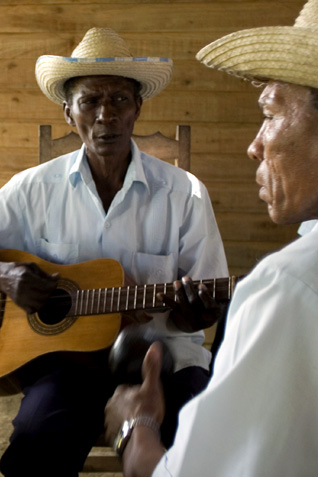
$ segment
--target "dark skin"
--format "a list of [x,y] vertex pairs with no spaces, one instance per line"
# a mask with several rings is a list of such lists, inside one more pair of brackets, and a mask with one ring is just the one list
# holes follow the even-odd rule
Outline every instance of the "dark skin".
[[[151,416],[160,426],[163,420],[165,412],[164,395],[160,376],[162,357],[162,349],[159,341],[152,344],[147,353],[142,367],[143,381],[142,386],[136,386],[122,385],[117,388],[113,396],[107,403],[105,417],[105,440],[111,446],[118,431],[119,423],[137,416],[145,415]],[[149,427],[140,426],[135,428],[129,441],[124,451],[123,466],[123,472],[126,477],[149,477],[152,473],[157,463],[163,455],[165,451],[158,435]],[[138,464],[142,461],[142,465]]]
[[[131,152],[130,141],[135,122],[139,117],[142,105],[142,99],[136,89],[136,85],[131,79],[115,76],[88,76],[72,79],[71,88],[67,101],[64,101],[63,108],[66,121],[69,125],[76,128],[85,146],[88,161],[97,190],[106,212],[117,192],[122,188],[124,180],[131,158]],[[16,304],[29,313],[33,313],[39,310],[56,287],[59,278],[57,274],[50,275],[41,270],[37,265],[28,263],[0,263],[0,289],[9,296]],[[198,291],[194,287],[191,280],[188,276],[181,281],[176,281],[174,285],[177,301],[172,300],[167,297],[160,297],[172,308],[171,323],[185,332],[192,332],[212,325],[224,312],[224,304],[216,304],[204,285],[200,285]],[[136,321],[148,321],[149,317],[137,313]],[[133,285],[132,281],[127,276],[126,285]],[[130,321],[126,318],[125,323]]]
[[196,287],[190,277],[185,276],[173,283],[175,295],[175,300],[163,295],[159,295],[159,298],[163,300],[172,310],[169,317],[171,323],[179,329],[185,332],[190,333],[207,328],[213,325],[226,314],[229,302],[216,301],[209,292],[206,286],[202,283]]
[[40,269],[36,264],[25,262],[0,262],[0,290],[7,295],[20,307],[28,313],[33,313],[40,309],[57,286],[58,278],[58,274],[48,274]]
[[122,187],[131,158],[130,141],[135,122],[139,117],[142,104],[141,96],[135,96],[135,90],[131,80],[125,78],[113,76],[89,76],[78,79],[73,85],[72,102],[64,102],[63,106],[65,118],[68,124],[76,128],[83,142],[86,146],[86,152],[89,164],[96,187],[105,209],[107,211],[115,195]]
[[[107,211],[113,198],[122,185],[131,158],[130,147],[130,139],[135,121],[139,116],[142,103],[141,97],[135,95],[135,88],[132,82],[124,78],[111,76],[80,77],[75,83],[71,102],[65,102],[63,106],[66,120],[71,126],[76,126],[81,139],[86,145],[87,156],[94,180],[105,210]],[[9,296],[16,304],[29,313],[33,313],[39,310],[56,287],[58,280],[58,274],[50,275],[41,270],[37,265],[29,263],[0,262],[0,289]]]

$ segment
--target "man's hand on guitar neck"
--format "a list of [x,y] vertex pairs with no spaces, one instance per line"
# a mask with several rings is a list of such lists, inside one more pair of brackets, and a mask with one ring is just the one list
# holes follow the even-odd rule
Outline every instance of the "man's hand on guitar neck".
[[0,262],[0,290],[11,298],[16,304],[28,313],[33,313],[37,311],[43,306],[47,299],[56,288],[59,276],[58,274],[48,274],[38,267],[35,263],[19,262]]
[[160,297],[172,310],[169,317],[169,321],[180,330],[190,333],[210,327],[226,314],[229,303],[228,301],[216,301],[209,292],[207,287],[203,283],[195,287],[191,278],[186,276],[179,280],[175,281],[173,285],[175,293],[175,299],[162,294]]

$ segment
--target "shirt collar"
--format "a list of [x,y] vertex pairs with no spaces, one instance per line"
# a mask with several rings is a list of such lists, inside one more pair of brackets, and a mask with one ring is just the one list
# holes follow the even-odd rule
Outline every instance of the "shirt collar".
[[[149,185],[145,174],[141,157],[141,153],[135,142],[131,140],[132,159],[129,165],[124,182],[123,189],[127,190],[133,182],[140,182],[144,184],[149,192]],[[69,179],[73,187],[75,188],[78,182],[82,181],[88,185],[93,180],[87,160],[85,149],[85,144],[83,144],[81,148],[77,153],[75,161],[70,170]]]
[[318,220],[314,219],[316,220],[310,220],[303,222],[300,226],[298,230],[298,234],[301,236],[303,236],[317,228],[318,228]]
[[86,155],[85,148],[85,144],[82,144],[81,150],[77,151],[77,156],[74,163],[70,169],[69,178],[71,184],[75,188],[78,182],[82,181],[87,184],[93,180],[87,160]]
[[123,188],[127,190],[133,182],[140,182],[144,184],[149,192],[149,185],[145,173],[141,157],[141,152],[135,142],[131,139],[131,145],[132,159],[129,165],[126,175],[124,183]]

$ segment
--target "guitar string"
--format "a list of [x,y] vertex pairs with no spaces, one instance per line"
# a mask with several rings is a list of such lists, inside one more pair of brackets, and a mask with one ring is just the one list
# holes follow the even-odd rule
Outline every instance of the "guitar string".
[[[158,308],[158,305],[156,305],[157,289],[162,289],[163,294],[169,294],[169,291],[173,291],[173,285],[165,283],[163,284],[151,284],[122,287],[107,287],[98,289],[97,309],[98,313],[106,313],[107,298],[111,290],[111,301],[110,310],[113,311],[113,303],[116,296],[117,289],[117,309],[114,311],[127,311],[129,308],[130,297],[129,296],[131,288],[134,288],[133,302],[133,306],[132,310],[136,310],[138,303],[138,292],[142,294],[142,308],[145,309],[147,300],[147,294],[150,290],[150,299],[152,302],[152,308]],[[91,299],[91,315],[94,311],[95,297],[96,289],[70,291],[62,290],[66,293],[58,296],[53,295],[49,297],[49,301],[62,300],[65,298],[71,298],[73,304],[73,297],[76,304],[76,312],[78,305],[78,294],[80,294],[80,314],[83,315],[83,304],[85,304],[85,314],[88,314],[88,305],[91,293],[93,295]],[[202,280],[193,282],[195,286],[202,283],[213,286],[212,296],[216,300],[217,291],[220,295],[222,292],[227,293],[227,299],[231,298],[233,290],[238,278],[234,276],[218,279]],[[0,305],[9,302],[14,301],[3,292],[0,292]],[[104,294],[104,303],[103,310],[99,312],[100,308],[101,294]],[[122,301],[120,297],[126,292],[125,305],[121,308]],[[160,306],[166,306],[160,300]]]

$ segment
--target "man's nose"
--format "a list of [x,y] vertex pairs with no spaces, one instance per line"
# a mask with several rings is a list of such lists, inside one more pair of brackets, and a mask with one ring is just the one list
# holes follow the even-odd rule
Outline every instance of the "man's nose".
[[114,108],[111,104],[111,103],[105,101],[99,105],[97,116],[97,120],[101,122],[106,122],[115,120],[116,116]]
[[251,159],[260,161],[260,163],[263,159],[263,153],[264,149],[263,148],[263,144],[260,133],[258,133],[258,134],[249,146],[247,150],[248,155]]

